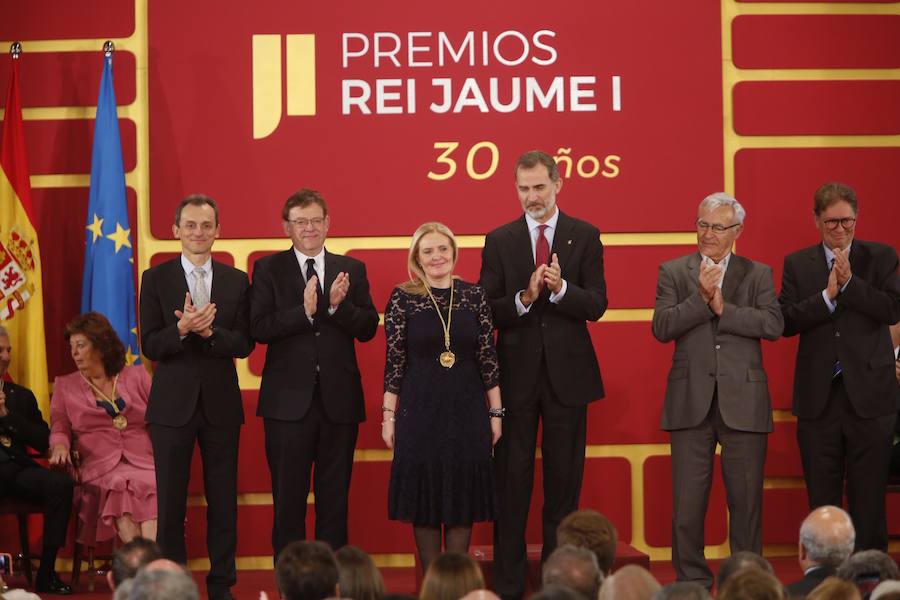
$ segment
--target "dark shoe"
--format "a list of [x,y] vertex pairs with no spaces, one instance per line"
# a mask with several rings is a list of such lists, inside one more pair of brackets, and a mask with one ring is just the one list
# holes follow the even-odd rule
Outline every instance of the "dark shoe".
[[72,588],[61,581],[55,571],[50,571],[49,574],[38,574],[35,583],[35,590],[40,593],[45,593],[61,595],[71,595],[73,592]]
[[227,590],[223,591],[219,591],[214,594],[211,592],[208,593],[209,600],[235,600],[230,591]]

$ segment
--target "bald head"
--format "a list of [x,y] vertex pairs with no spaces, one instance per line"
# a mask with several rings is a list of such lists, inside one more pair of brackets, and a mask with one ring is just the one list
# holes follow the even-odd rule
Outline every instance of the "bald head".
[[171,560],[163,558],[159,558],[149,563],[142,569],[145,571],[172,571],[186,573],[186,570],[184,566]]
[[843,509],[833,506],[822,506],[812,511],[803,522],[800,529],[799,545],[801,566],[805,569],[815,565],[830,566],[836,568],[852,553],[855,542],[855,530],[850,516]]
[[469,592],[460,599],[463,600],[500,600],[499,596],[498,596],[493,592],[489,590],[485,589],[477,589]]
[[649,600],[661,587],[657,580],[643,567],[631,564],[623,567],[605,579],[598,595],[598,600]]

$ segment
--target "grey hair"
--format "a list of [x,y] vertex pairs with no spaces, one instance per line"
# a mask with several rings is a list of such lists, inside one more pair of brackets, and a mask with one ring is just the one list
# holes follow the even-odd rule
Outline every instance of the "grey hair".
[[183,571],[156,569],[148,571],[143,568],[134,579],[129,595],[127,600],[199,600],[199,594],[198,589],[192,577]]
[[838,540],[830,539],[834,536],[829,536],[827,531],[823,531],[816,526],[815,522],[807,518],[801,525],[799,538],[800,542],[806,550],[810,560],[820,564],[836,568],[840,565],[852,554],[855,543],[855,529],[849,514],[841,508],[832,506],[830,509],[844,517],[849,525],[849,535],[844,539]]
[[542,578],[544,585],[559,584],[575,590],[587,598],[596,599],[598,593],[603,580],[603,575],[595,554],[588,549],[566,544],[559,547],[551,553],[545,562],[542,571]]
[[709,195],[701,201],[699,207],[702,211],[704,209],[713,210],[725,206],[731,207],[734,211],[734,215],[738,223],[742,224],[746,216],[746,212],[743,206],[732,196],[723,192],[717,192]]
[[711,597],[706,588],[696,582],[688,581],[669,583],[653,595],[651,600],[709,600]]
[[132,588],[134,584],[134,578],[130,578],[123,581],[119,584],[116,587],[113,594],[113,600],[128,600],[130,596]]

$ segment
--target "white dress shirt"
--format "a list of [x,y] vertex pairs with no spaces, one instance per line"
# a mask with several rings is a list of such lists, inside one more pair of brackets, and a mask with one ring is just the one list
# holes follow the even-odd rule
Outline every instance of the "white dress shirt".
[[[538,238],[541,232],[539,228],[542,224],[525,213],[526,224],[529,231],[533,261],[536,261],[536,246]],[[543,233],[552,252],[553,242],[559,217],[558,207],[551,218],[543,224],[547,226]],[[567,289],[567,283],[565,279],[561,280],[562,286],[558,293],[551,292],[549,299],[550,302],[557,303],[561,301],[565,294]],[[524,289],[515,295],[515,302],[518,315],[523,315],[529,311],[531,305],[525,307],[521,300],[520,294],[525,291]]]
[[[184,270],[187,284],[192,297],[195,297],[195,285],[196,281],[193,274],[194,270],[197,266],[192,263],[182,253],[181,258],[181,263]],[[213,283],[212,270],[212,260],[210,256],[204,264],[199,266],[204,272],[204,280],[209,297],[212,298],[212,287]]]

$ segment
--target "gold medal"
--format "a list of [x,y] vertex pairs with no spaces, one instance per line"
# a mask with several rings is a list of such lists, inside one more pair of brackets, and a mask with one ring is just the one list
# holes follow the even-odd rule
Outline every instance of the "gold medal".
[[119,413],[113,418],[112,422],[115,428],[119,430],[125,430],[128,424],[126,417],[123,414]]
[[448,312],[446,321],[445,321],[438,304],[429,287],[426,284],[425,288],[436,310],[442,326],[444,337],[445,352],[442,352],[439,356],[439,363],[445,368],[449,369],[453,367],[456,359],[455,355],[451,350],[450,330],[452,315],[453,295],[454,291],[453,280],[451,279],[449,303],[448,304]]
[[11,447],[12,443],[12,438],[6,435],[0,435],[0,444],[2,444],[2,446],[7,448]]
[[453,367],[455,363],[455,354],[450,351],[446,351],[441,353],[439,358],[440,364],[444,367],[449,369]]

